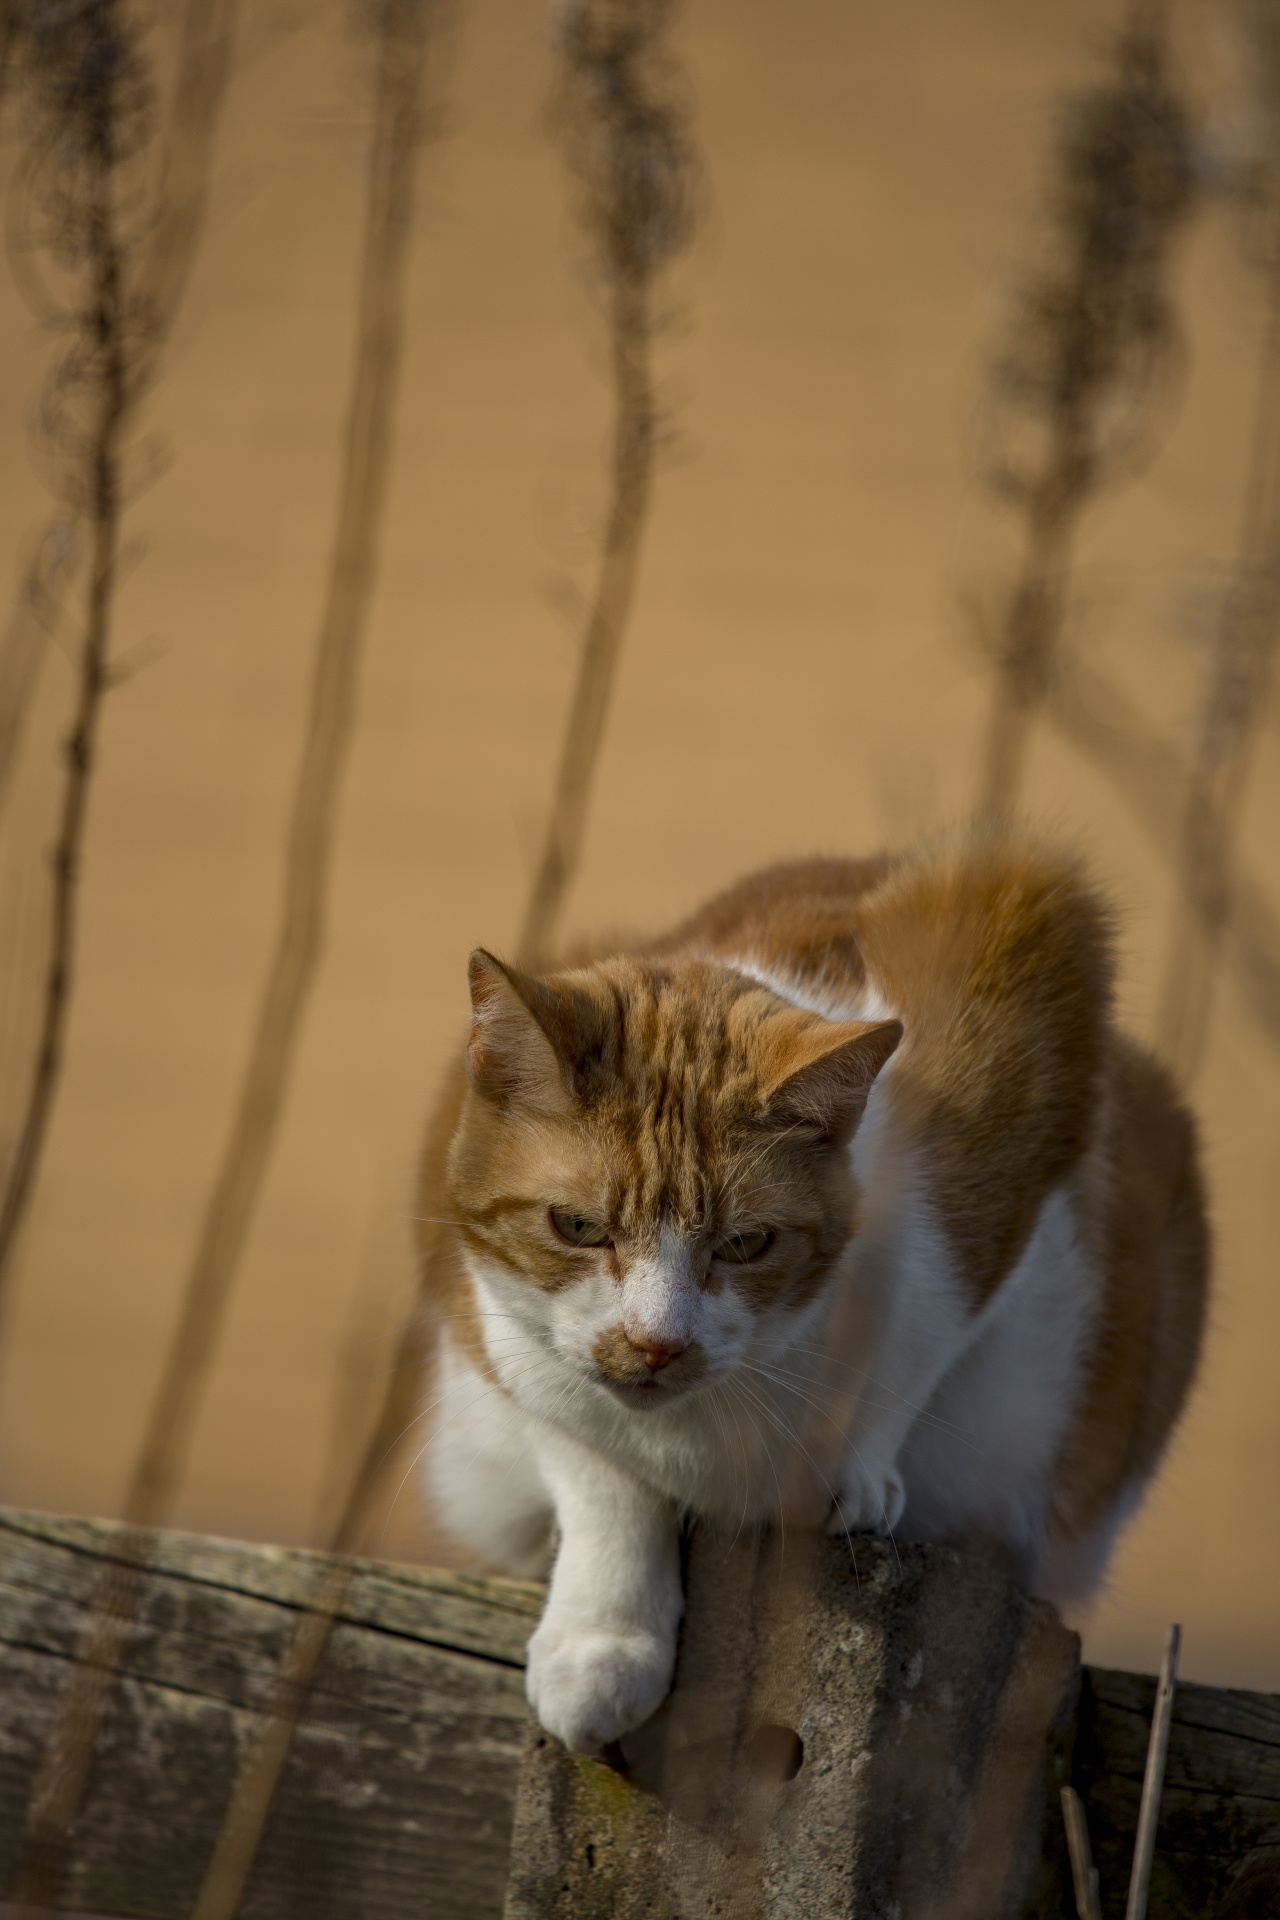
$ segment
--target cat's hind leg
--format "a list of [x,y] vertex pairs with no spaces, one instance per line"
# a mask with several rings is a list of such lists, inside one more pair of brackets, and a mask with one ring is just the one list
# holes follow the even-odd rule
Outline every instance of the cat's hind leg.
[[1053,1603],[1072,1622],[1081,1616],[1105,1587],[1107,1568],[1119,1536],[1141,1504],[1145,1485],[1129,1485],[1122,1491],[1102,1520],[1089,1531],[1066,1538],[1051,1528],[1031,1583],[1034,1594]]
[[441,1344],[434,1373],[423,1466],[429,1505],[443,1528],[467,1545],[489,1565],[518,1578],[544,1578],[551,1562],[554,1516],[551,1497],[529,1443],[527,1419],[515,1401],[446,1335]]

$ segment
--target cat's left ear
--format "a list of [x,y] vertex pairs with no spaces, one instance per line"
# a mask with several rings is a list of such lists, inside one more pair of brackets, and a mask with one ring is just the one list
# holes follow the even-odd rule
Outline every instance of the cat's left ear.
[[873,1082],[902,1039],[903,1027],[898,1020],[876,1022],[839,1022],[808,1025],[792,1040],[786,1069],[767,1094],[764,1110],[769,1118],[813,1127],[836,1143],[847,1140],[860,1122]]
[[574,1097],[585,1063],[601,1046],[599,1011],[588,996],[563,979],[539,979],[504,963],[483,949],[476,949],[468,965],[473,1017],[466,1058],[469,1079],[478,1092],[502,1105],[512,1102],[536,1110],[566,1115],[575,1111]]

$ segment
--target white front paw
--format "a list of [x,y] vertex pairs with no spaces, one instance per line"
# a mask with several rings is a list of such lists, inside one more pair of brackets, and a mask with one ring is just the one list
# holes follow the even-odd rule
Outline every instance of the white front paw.
[[894,1467],[875,1475],[855,1462],[843,1471],[827,1522],[826,1531],[831,1534],[869,1532],[880,1535],[890,1534],[900,1520],[906,1504],[905,1486],[902,1477]]
[[549,1610],[528,1643],[526,1694],[543,1727],[573,1750],[592,1755],[643,1722],[656,1710],[670,1688],[675,1658],[675,1635],[664,1638],[641,1626],[625,1630],[583,1626],[579,1619],[561,1624]]

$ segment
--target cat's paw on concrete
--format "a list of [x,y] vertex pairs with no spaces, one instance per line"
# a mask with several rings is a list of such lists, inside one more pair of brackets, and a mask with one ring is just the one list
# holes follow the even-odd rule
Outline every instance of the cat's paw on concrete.
[[880,1474],[873,1474],[856,1464],[844,1473],[836,1493],[826,1525],[828,1534],[840,1535],[858,1532],[889,1535],[900,1521],[906,1504],[906,1489],[901,1475],[893,1467]]
[[625,1632],[585,1628],[579,1619],[561,1625],[548,1613],[529,1641],[526,1694],[543,1727],[572,1750],[593,1755],[647,1719],[658,1707],[670,1688],[674,1668],[675,1644],[639,1627]]

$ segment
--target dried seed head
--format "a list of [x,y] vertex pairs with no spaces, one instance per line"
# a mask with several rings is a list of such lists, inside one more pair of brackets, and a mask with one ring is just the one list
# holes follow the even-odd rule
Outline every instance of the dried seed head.
[[563,76],[557,107],[570,161],[582,189],[582,214],[610,276],[624,285],[639,286],[650,282],[688,240],[693,227],[692,158],[686,114],[678,102],[676,77],[661,40],[669,9],[668,0],[565,0],[554,10],[553,29],[563,58]]
[[1177,343],[1165,280],[1170,244],[1191,203],[1194,181],[1194,132],[1155,42],[1144,38],[1123,45],[1116,77],[1073,103],[1066,113],[1053,196],[1047,262],[1024,283],[1011,338],[993,369],[997,450],[989,473],[995,489],[1018,497],[1035,496],[1051,485],[1081,493],[1133,455],[1146,438],[1154,396]]

